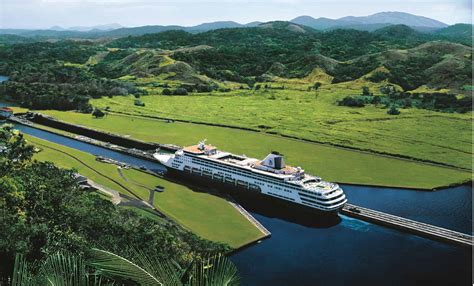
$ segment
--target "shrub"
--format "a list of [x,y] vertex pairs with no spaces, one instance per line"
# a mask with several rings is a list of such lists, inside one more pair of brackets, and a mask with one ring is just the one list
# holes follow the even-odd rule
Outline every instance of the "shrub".
[[129,90],[128,92],[127,88],[121,87],[115,87],[111,89],[110,92],[111,95],[117,95],[122,96],[127,95],[129,94]]
[[96,118],[101,118],[105,116],[105,113],[99,109],[97,108],[96,107],[92,113],[92,117],[93,116]]
[[342,106],[357,107],[364,107],[365,105],[365,101],[361,98],[357,97],[347,96],[340,101],[339,100],[338,105]]
[[377,71],[372,74],[372,75],[367,78],[369,81],[377,83],[382,81],[388,79],[389,75],[389,73],[381,71]]
[[218,88],[218,91],[221,92],[229,92],[232,90],[229,88]]
[[137,99],[134,101],[134,105],[139,106],[143,106],[141,107],[145,106],[145,102],[144,104],[141,100]]
[[392,105],[390,109],[387,112],[387,114],[392,115],[396,115],[400,114],[400,112],[396,107]]
[[173,92],[174,95],[188,95],[188,91],[185,88],[182,87],[175,89]]
[[313,86],[313,88],[315,91],[319,89],[322,85],[322,83],[318,82],[316,82]]
[[367,96],[371,96],[372,94],[370,91],[369,87],[365,86],[363,86],[362,89],[362,95]]
[[162,92],[162,95],[171,95],[172,93],[172,91],[170,89],[166,88],[164,88]]

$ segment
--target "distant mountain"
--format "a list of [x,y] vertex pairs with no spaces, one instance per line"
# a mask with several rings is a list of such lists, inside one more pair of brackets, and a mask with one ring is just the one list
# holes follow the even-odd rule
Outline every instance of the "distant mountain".
[[371,15],[359,17],[349,16],[337,19],[319,18],[316,19],[310,16],[301,16],[291,20],[291,22],[321,30],[325,30],[335,28],[353,28],[361,30],[375,30],[390,25],[403,24],[412,27],[423,27],[440,29],[448,26],[448,25],[439,21],[429,18],[401,12],[382,12]]
[[186,27],[175,25],[166,26],[156,25],[149,25],[151,26],[131,27],[126,27],[114,30],[104,33],[102,33],[102,36],[115,38],[117,37],[136,36],[148,34],[158,33],[166,31],[175,30],[182,30]]
[[[266,27],[274,25],[268,23],[289,23],[282,21],[278,21],[266,23],[254,22],[243,24],[231,21],[217,21],[188,27],[176,25],[154,25],[135,27],[122,27],[118,24],[111,24],[88,27],[81,26],[66,28],[58,26],[51,27],[50,29],[38,30],[6,29],[0,29],[0,34],[13,34],[25,37],[35,37],[40,40],[63,38],[82,38],[86,39],[105,38],[117,38],[131,36],[138,36],[149,34],[159,33],[172,30],[180,30],[195,34],[215,30],[227,28],[244,28],[261,26]],[[382,12],[376,14],[360,17],[349,16],[338,19],[320,18],[316,19],[310,16],[301,16],[289,21],[296,26],[288,26],[287,29],[305,30],[304,26],[319,30],[349,29],[353,29],[371,32],[383,28],[390,26],[403,24],[423,33],[432,33],[449,26],[436,20],[425,17],[399,12]],[[447,34],[455,34],[457,29],[466,33],[468,26],[460,26],[444,32]],[[465,42],[466,35],[461,42],[470,45],[469,43]]]
[[290,22],[314,28],[320,30],[324,30],[341,25],[341,23],[334,19],[325,18],[321,17],[316,19],[310,16],[300,16],[296,18],[290,21]]
[[239,28],[245,26],[241,24],[236,22],[230,21],[219,21],[217,22],[213,22],[200,24],[196,26],[188,27],[184,28],[185,31],[197,33],[195,32],[202,32],[224,28]]
[[281,29],[299,33],[305,33],[311,31],[309,30],[314,31],[313,29],[306,26],[293,23],[284,21],[271,21],[273,22],[262,23],[257,26],[257,27],[269,29],[269,28],[274,29]]
[[59,31],[63,31],[66,30],[66,29],[60,26],[59,26],[55,25],[57,26],[53,26],[48,29],[49,30]]
[[251,22],[244,25],[246,27],[255,27],[263,23],[264,22],[257,21],[253,21],[255,22]]
[[113,24],[108,24],[92,26],[91,27],[85,26],[77,26],[68,28],[65,30],[74,31],[78,31],[83,32],[96,30],[97,31],[109,31],[121,28],[124,27],[119,24],[115,23],[111,23]]

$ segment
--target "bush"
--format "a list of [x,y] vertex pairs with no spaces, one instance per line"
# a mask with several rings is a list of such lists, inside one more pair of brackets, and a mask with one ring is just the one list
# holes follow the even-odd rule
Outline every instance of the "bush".
[[229,88],[218,88],[218,91],[221,92],[229,92],[232,90]]
[[113,95],[124,96],[129,94],[129,90],[128,92],[127,88],[121,87],[115,87],[110,90],[110,94]]
[[105,113],[99,109],[97,108],[96,107],[92,113],[92,117],[93,116],[96,118],[101,118],[105,116]]
[[357,107],[363,107],[365,106],[365,102],[362,98],[347,96],[340,101],[339,100],[338,105],[342,106]]
[[377,83],[382,81],[388,79],[389,75],[389,73],[381,71],[377,71],[372,74],[372,75],[367,78],[369,81]]
[[392,115],[399,115],[400,113],[400,112],[395,106],[391,106],[391,107],[387,112],[387,114]]
[[390,95],[396,92],[396,90],[395,86],[391,85],[385,85],[380,88],[380,92],[383,94],[391,96]]
[[162,95],[171,95],[172,93],[172,91],[170,89],[166,88],[164,90],[163,88]]
[[363,86],[362,89],[362,95],[367,96],[371,96],[372,94],[370,91],[369,87],[365,86]]
[[141,100],[137,99],[134,101],[134,105],[139,106],[143,106],[141,107],[145,106],[145,102],[144,104]]
[[188,91],[185,88],[181,87],[179,88],[178,88],[173,91],[173,95],[188,95]]
[[199,84],[195,86],[195,88],[196,92],[200,93],[207,92],[211,92],[216,88],[213,85]]

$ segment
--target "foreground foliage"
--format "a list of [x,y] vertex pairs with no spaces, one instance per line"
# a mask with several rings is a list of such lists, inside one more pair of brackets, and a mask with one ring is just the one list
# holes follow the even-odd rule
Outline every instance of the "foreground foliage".
[[163,285],[178,286],[182,285],[211,286],[227,286],[239,285],[239,277],[235,265],[222,255],[216,255],[193,261],[184,267],[173,261],[163,260],[152,254],[146,254],[136,251],[132,253],[130,259],[115,254],[111,252],[93,248],[87,252],[84,256],[65,252],[58,252],[50,255],[43,260],[33,263],[29,262],[20,255],[16,255],[11,286],[61,285],[74,286],[101,285]]
[[[69,251],[75,254],[82,254],[92,247],[104,248],[119,254],[128,254],[135,247],[144,252],[155,253],[158,249],[157,256],[161,259],[174,259],[180,263],[187,263],[205,253],[227,252],[228,247],[201,239],[195,235],[173,224],[164,222],[160,223],[153,219],[140,215],[134,211],[121,209],[97,194],[80,189],[75,179],[73,171],[58,168],[51,163],[36,162],[31,160],[32,147],[26,144],[21,134],[14,134],[7,125],[0,130],[2,135],[0,143],[3,147],[0,163],[0,232],[2,236],[0,240],[0,266],[5,267],[12,264],[14,254],[22,254],[30,261],[37,260],[61,250]],[[0,273],[9,269],[1,269]]]

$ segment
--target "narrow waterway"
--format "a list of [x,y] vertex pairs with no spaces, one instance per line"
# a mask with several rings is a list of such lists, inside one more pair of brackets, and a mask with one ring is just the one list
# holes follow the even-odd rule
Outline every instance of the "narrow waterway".
[[[241,201],[242,205],[254,215],[272,234],[271,238],[242,250],[231,256],[242,276],[243,285],[434,285],[471,285],[471,254],[468,249],[426,239],[344,216],[332,219],[323,219],[295,213],[289,208],[277,208],[258,201]],[[426,222],[467,233],[472,233],[472,203],[470,187],[462,186],[434,192],[368,187],[343,186],[351,203]],[[165,169],[161,165],[36,129],[18,125],[18,129],[27,134],[93,154],[105,156],[121,161],[158,170]]]

